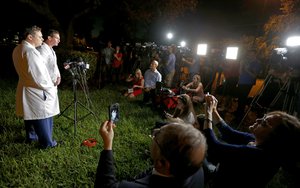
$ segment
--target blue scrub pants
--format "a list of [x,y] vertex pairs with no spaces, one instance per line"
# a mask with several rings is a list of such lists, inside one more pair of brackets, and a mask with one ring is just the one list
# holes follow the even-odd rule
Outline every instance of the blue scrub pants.
[[53,147],[57,145],[57,143],[56,141],[52,139],[53,125],[53,117],[48,117],[50,118],[35,120],[24,120],[25,127],[26,133],[26,141],[28,142],[35,141],[39,141],[40,144],[42,148]]

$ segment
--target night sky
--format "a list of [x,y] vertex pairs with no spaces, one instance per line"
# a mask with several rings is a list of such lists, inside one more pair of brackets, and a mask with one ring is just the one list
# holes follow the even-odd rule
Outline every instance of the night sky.
[[[230,37],[239,37],[242,35],[260,35],[262,31],[263,25],[271,15],[279,11],[280,0],[200,0],[199,10],[194,13],[187,13],[183,16],[177,19],[172,25],[168,25],[162,20],[156,20],[153,24],[149,32],[153,39],[160,41],[165,40],[166,33],[170,31],[174,33],[174,40],[186,40],[187,42],[191,41],[200,40],[206,41],[213,40],[217,40]],[[0,19],[2,24],[1,28],[1,32],[5,32],[7,29],[18,30],[24,27],[24,24],[33,24],[42,19],[26,6],[14,3],[18,0],[11,0],[6,3],[6,8],[11,13],[8,15],[1,11]],[[97,28],[97,24],[95,24],[96,28],[93,29],[93,35],[97,35],[97,32],[102,29]],[[66,14],[68,14],[68,10],[66,10]],[[98,24],[102,22],[98,20]]]
[[279,8],[279,0],[275,1],[276,0],[248,0],[244,1],[240,0],[206,0],[201,6],[199,11],[195,14],[186,16],[178,20],[178,24],[177,28],[180,32],[183,37],[193,36],[192,39],[207,40],[215,40],[230,37],[228,38],[235,37],[234,38],[238,37],[242,35],[254,35],[256,36],[261,34],[264,23],[266,23],[269,17],[277,12]]

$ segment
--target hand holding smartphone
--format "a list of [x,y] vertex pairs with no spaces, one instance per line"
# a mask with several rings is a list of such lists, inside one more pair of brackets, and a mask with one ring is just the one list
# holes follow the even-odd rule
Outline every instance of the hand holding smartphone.
[[113,103],[115,104],[111,104],[109,107],[109,121],[113,121],[111,122],[116,123],[120,118],[120,114],[119,103]]

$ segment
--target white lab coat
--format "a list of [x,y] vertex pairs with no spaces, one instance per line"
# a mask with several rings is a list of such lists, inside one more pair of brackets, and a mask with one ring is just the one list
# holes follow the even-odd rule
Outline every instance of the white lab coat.
[[54,85],[49,74],[43,58],[38,50],[32,45],[26,41],[22,41],[13,51],[13,62],[19,78],[16,94],[16,115],[24,118],[24,120],[45,119],[53,116],[59,114],[59,108],[56,103],[57,89]]
[[[57,63],[57,59],[56,54],[52,47],[49,46],[45,43],[44,43],[39,47],[37,49],[41,54],[44,59],[45,59],[45,63],[52,81],[54,83],[56,82],[58,77],[61,77],[59,69]],[[54,100],[55,105],[53,105],[59,109],[55,109],[59,111],[60,111],[59,106],[59,100],[58,95],[56,95]],[[53,86],[56,87],[57,89],[57,86]]]
[[37,49],[45,59],[46,61],[46,66],[50,75],[51,79],[52,79],[53,83],[55,83],[57,79],[57,77],[61,77],[59,69],[57,63],[57,58],[55,52],[52,47],[49,46],[45,43],[44,43],[39,47]]

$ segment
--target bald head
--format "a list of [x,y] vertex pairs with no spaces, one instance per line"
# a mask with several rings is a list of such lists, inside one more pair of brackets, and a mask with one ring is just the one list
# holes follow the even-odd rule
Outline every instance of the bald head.
[[162,127],[161,129],[155,131],[155,135],[151,150],[151,154],[154,161],[167,161],[170,165],[170,174],[180,178],[185,178],[193,174],[198,171],[205,157],[207,147],[206,144],[206,140],[203,134],[198,130],[191,125],[184,124],[178,123],[172,123]]
[[159,65],[158,61],[154,60],[151,62],[157,66]]
[[157,62],[159,61],[153,60],[152,60],[150,65],[150,69],[153,71],[155,71],[157,68],[159,63]]

